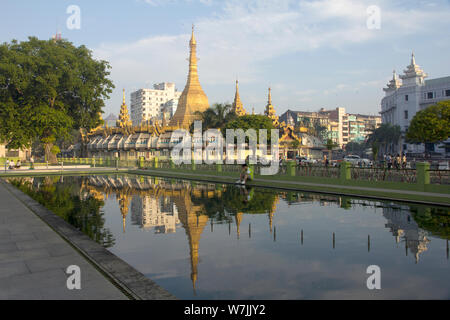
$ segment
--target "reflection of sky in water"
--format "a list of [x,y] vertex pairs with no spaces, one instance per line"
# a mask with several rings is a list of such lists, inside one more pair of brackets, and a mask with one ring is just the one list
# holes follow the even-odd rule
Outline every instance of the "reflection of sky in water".
[[[171,188],[170,183],[163,181],[157,191],[137,191],[128,189],[128,200],[122,203],[122,213],[119,202],[121,187],[108,191],[109,195],[102,210],[105,214],[105,227],[111,231],[115,239],[115,246],[109,249],[118,256],[181,299],[344,299],[348,298],[367,299],[379,298],[398,299],[450,299],[450,278],[448,254],[446,250],[446,241],[420,228],[414,220],[409,205],[382,203],[355,199],[318,195],[307,195],[288,204],[286,193],[276,193],[278,199],[261,214],[240,214],[240,236],[238,240],[235,214],[227,214],[231,222],[214,220],[211,228],[211,220],[205,216],[200,217],[197,229],[195,211],[209,209],[215,205],[210,197],[225,201],[242,201],[238,191],[232,199],[226,191],[236,190],[234,186],[224,186],[219,192],[217,186],[198,184],[194,187],[185,182],[182,192],[166,191]],[[179,220],[174,233],[159,233],[163,229],[151,227],[157,217],[154,212],[173,212],[174,207]],[[366,286],[368,265],[377,265],[381,267],[381,290],[369,291]],[[253,199],[270,197],[274,192],[258,189],[251,194]],[[106,180],[97,180],[89,184],[89,189],[103,192],[102,185]],[[146,180],[130,178],[128,186],[139,185],[143,187]],[[127,206],[125,234],[123,230],[123,204]],[[268,211],[273,207],[272,233]],[[352,204],[348,209],[341,208],[346,201]],[[333,250],[333,232],[335,236],[335,247]],[[196,257],[196,243],[198,247],[198,261]],[[149,224],[148,229],[141,226],[145,223]],[[367,244],[370,234],[370,252]],[[251,237],[249,237],[249,224],[251,224]],[[301,241],[301,230],[303,230],[303,245]],[[193,279],[196,288],[194,296]]]
[[[113,231],[117,244],[110,250],[180,298],[199,299],[320,299],[359,298],[363,299],[380,298],[450,298],[450,279],[445,240],[424,234],[429,241],[416,264],[413,248],[409,248],[406,256],[405,238],[400,235],[398,244],[388,226],[388,218],[395,218],[395,222],[404,224],[396,227],[410,227],[409,235],[416,236],[410,243],[420,245],[417,225],[411,220],[407,220],[408,210],[397,211],[373,207],[374,202],[365,201],[371,206],[353,205],[347,210],[340,208],[338,203],[331,203],[326,207],[318,201],[290,204],[280,198],[273,216],[273,226],[276,230],[270,231],[269,214],[243,214],[240,226],[240,238],[237,240],[236,221],[233,214],[230,235],[228,222],[214,224],[212,233],[210,221],[204,225],[199,244],[199,256],[195,297],[192,289],[190,248],[185,229],[179,224],[174,234],[156,234],[154,228],[144,229],[132,224],[132,209],[127,216],[126,234],[122,232],[122,218],[117,201],[113,195],[106,202],[104,209],[106,213],[106,227]],[[382,276],[382,291],[369,291],[366,286],[366,268],[373,264],[381,266]],[[299,238],[303,229],[303,246]],[[333,233],[335,233],[335,249],[333,249]],[[368,235],[370,235],[370,251],[368,251]],[[249,224],[251,224],[251,238],[249,238]],[[349,199],[354,203],[362,200]]]

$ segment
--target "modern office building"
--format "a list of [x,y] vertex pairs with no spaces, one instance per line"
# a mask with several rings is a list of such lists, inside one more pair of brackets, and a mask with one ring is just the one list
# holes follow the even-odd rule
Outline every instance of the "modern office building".
[[174,83],[165,83],[155,84],[152,89],[141,89],[131,93],[131,119],[133,126],[137,126],[146,121],[161,121],[163,117],[163,113],[166,117],[170,114],[170,118],[165,120],[170,120],[177,109],[178,101],[182,93],[176,90]]
[[385,95],[381,102],[381,110],[382,122],[400,126],[403,135],[398,144],[391,152],[420,153],[427,151],[434,151],[442,153],[444,149],[437,148],[435,144],[409,144],[405,142],[404,135],[408,129],[411,120],[416,113],[440,101],[446,100],[450,100],[450,76],[435,79],[425,80],[427,75],[416,62],[414,54],[412,54],[411,63],[407,67],[403,74],[398,77],[394,70],[393,78],[384,89]]

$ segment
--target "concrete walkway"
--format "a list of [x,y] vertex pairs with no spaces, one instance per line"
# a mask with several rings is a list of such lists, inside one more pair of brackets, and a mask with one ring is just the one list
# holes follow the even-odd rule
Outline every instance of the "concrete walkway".
[[[122,300],[128,298],[118,289],[71,246],[39,218],[0,183],[0,299],[17,300],[28,299],[26,300],[80,299]],[[81,268],[81,290],[68,290],[66,284],[68,276],[65,272],[67,267],[75,264]]]

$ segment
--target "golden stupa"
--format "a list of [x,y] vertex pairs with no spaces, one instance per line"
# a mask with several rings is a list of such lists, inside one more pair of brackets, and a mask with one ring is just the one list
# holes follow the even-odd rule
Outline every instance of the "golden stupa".
[[187,128],[199,117],[195,113],[198,111],[203,112],[209,108],[209,101],[200,84],[198,76],[196,50],[196,42],[194,34],[194,25],[192,28],[192,36],[190,42],[189,72],[187,82],[179,100],[177,110],[169,124],[170,127]]
[[129,115],[128,110],[126,103],[125,93],[125,89],[123,89],[123,102],[121,106],[119,117],[119,118],[116,123],[116,126],[120,128],[129,127],[133,126],[132,125]]
[[246,112],[241,101],[239,93],[239,86],[237,79],[236,81],[236,89],[235,98],[232,107],[232,112],[236,114],[238,116],[242,116],[246,115]]
[[264,114],[272,120],[274,126],[277,127],[279,126],[279,118],[276,114],[276,112],[274,106],[272,105],[271,88],[269,87],[268,99],[268,103],[265,110]]

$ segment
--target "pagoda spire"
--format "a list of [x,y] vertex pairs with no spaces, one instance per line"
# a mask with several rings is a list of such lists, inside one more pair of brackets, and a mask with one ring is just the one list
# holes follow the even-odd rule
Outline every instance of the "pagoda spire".
[[194,32],[194,26],[193,24],[191,38],[189,45],[190,50],[189,63],[189,71],[186,85],[180,97],[177,110],[170,122],[168,126],[182,128],[187,128],[198,118],[196,111],[203,112],[209,108],[209,101],[200,84],[198,75],[196,51],[197,43]]
[[277,127],[279,126],[279,118],[276,114],[274,106],[272,104],[272,100],[271,89],[269,86],[268,99],[268,103],[265,110],[264,114],[272,120],[274,126]]
[[236,81],[236,85],[235,98],[233,103],[232,110],[237,116],[242,116],[246,115],[246,112],[241,101],[239,93],[239,83],[237,79]]
[[127,127],[131,127],[132,125],[129,115],[128,110],[126,103],[125,94],[125,89],[123,89],[123,100],[120,111],[119,117],[116,123],[116,126],[122,128]]

